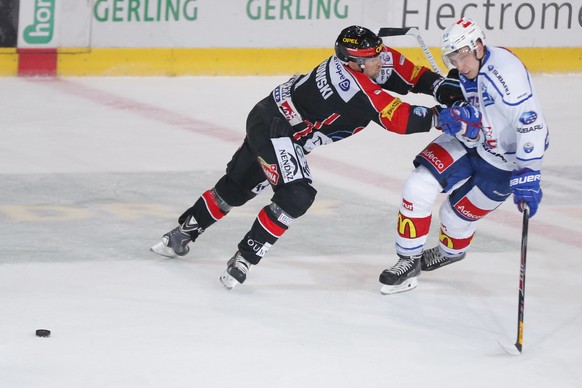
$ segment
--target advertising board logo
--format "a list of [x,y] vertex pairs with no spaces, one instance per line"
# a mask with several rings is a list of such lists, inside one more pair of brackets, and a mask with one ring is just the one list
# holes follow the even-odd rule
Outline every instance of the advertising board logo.
[[34,10],[34,22],[23,30],[23,37],[25,42],[31,44],[47,44],[53,39],[54,30],[55,0],[36,0]]

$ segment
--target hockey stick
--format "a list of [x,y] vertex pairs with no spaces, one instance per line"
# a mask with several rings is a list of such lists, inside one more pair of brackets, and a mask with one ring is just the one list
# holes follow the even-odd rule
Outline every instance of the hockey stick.
[[417,40],[425,56],[429,62],[433,70],[437,73],[443,75],[433,56],[429,50],[416,27],[401,28],[389,27],[383,27],[379,29],[378,36],[381,37],[397,36],[406,35],[410,35],[414,36]]
[[518,311],[517,334],[516,344],[512,345],[507,345],[500,341],[498,341],[501,347],[510,354],[515,355],[519,355],[522,353],[523,341],[524,315],[525,282],[526,268],[527,241],[528,235],[529,208],[524,203],[522,228],[521,251],[520,276],[518,300]]

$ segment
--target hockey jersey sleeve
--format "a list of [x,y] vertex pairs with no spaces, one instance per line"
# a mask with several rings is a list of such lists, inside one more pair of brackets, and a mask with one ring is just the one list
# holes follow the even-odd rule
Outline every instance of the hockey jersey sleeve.
[[[486,112],[492,110],[488,117],[494,127],[504,128],[503,122],[507,120],[508,124],[506,129],[499,134],[499,141],[509,144],[512,136],[515,143],[515,157],[516,169],[528,168],[532,170],[541,170],[544,153],[549,144],[549,134],[547,125],[528,72],[523,64],[515,56],[505,49],[497,49],[496,54],[501,60],[494,62],[488,66],[493,69],[486,74],[488,87],[484,89],[483,95],[481,99]],[[488,97],[496,95],[495,102],[488,103]],[[495,108],[500,109],[499,113],[495,112]]]
[[434,113],[433,109],[422,106],[411,105],[392,95],[361,73],[352,73],[357,80],[367,100],[367,105],[371,108],[374,115],[372,120],[389,131],[401,134],[408,134],[420,132],[428,132],[433,126],[433,117]]
[[530,86],[528,89],[532,96],[517,103],[512,110],[511,119],[516,131],[516,159],[517,169],[528,168],[532,170],[541,170],[543,157],[546,149],[549,145],[549,137],[547,124],[544,117],[539,104]]
[[416,65],[399,52],[386,46],[382,55],[384,64],[380,74],[376,81],[382,88],[404,95],[410,92],[417,93],[432,94],[434,83],[443,77],[424,66]]

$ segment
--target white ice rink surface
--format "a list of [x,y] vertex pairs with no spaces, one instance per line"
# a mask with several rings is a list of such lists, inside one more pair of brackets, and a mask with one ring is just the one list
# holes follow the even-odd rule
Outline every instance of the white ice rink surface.
[[[294,225],[253,271],[243,286],[227,292],[217,280],[260,208],[270,202],[268,191],[205,231],[186,258],[164,259],[148,251],[162,234],[175,226],[177,216],[218,179],[244,135],[247,111],[285,77],[216,78],[138,78],[0,79],[0,387],[112,388],[143,387],[335,387],[582,387],[582,160],[580,156],[582,75],[534,75],[534,79],[550,127],[551,141],[543,173],[544,198],[538,214],[531,220],[526,281],[524,354],[510,357],[496,343],[500,338],[514,343],[516,334],[521,217],[510,200],[479,225],[473,248],[465,261],[421,276],[417,290],[385,297],[379,293],[378,273],[396,261],[393,242],[401,185],[411,170],[411,160],[437,133],[397,136],[372,125],[353,138],[315,150],[308,158],[319,193],[314,207]],[[53,330],[50,338],[35,338],[37,327]],[[438,224],[435,216],[430,242],[435,244]],[[431,99],[416,97],[407,101],[432,103]]]

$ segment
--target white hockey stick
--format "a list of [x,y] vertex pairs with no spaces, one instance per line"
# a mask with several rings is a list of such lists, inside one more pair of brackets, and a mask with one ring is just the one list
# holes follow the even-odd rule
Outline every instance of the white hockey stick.
[[414,36],[418,42],[425,56],[429,62],[433,70],[437,73],[443,75],[433,56],[420,35],[418,29],[415,27],[403,28],[383,27],[379,29],[378,36],[381,37],[408,35]]
[[529,209],[526,204],[523,204],[523,219],[522,230],[521,251],[520,274],[518,301],[518,311],[517,334],[517,338],[515,344],[507,344],[500,340],[498,340],[499,345],[508,353],[514,355],[519,355],[522,353],[523,341],[524,315],[525,284],[526,264],[528,229],[529,213]]

